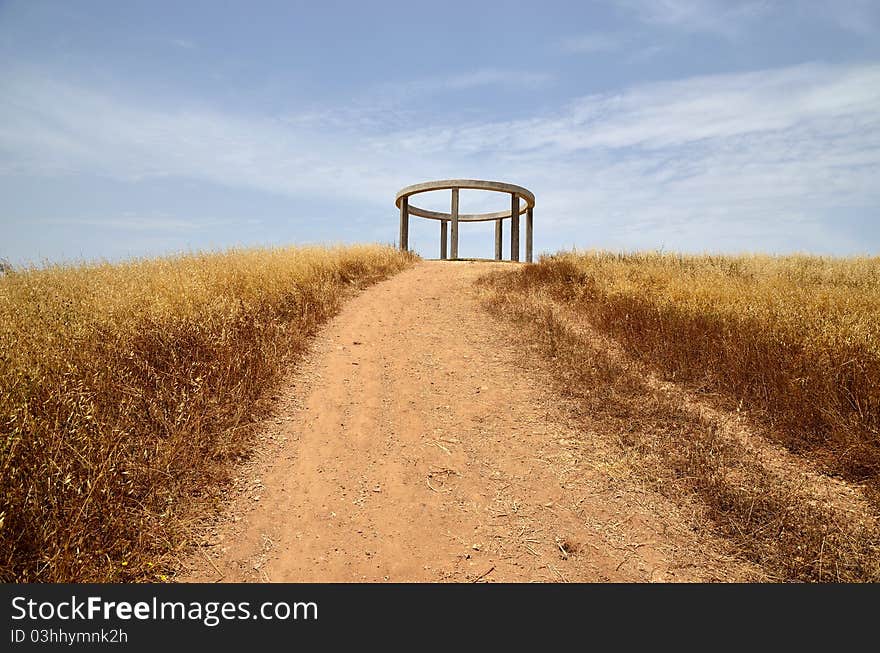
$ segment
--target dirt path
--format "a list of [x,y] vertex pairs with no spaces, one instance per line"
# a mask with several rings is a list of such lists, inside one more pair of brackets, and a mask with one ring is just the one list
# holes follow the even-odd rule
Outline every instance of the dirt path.
[[724,542],[694,529],[686,514],[626,476],[600,435],[586,437],[573,427],[537,371],[522,370],[516,335],[481,309],[471,283],[497,264],[425,262],[356,296],[319,335],[310,354],[281,393],[277,416],[263,424],[255,459],[241,470],[222,517],[204,528],[198,554],[188,561],[184,581],[605,581],[735,580],[754,577],[755,571],[729,555]]

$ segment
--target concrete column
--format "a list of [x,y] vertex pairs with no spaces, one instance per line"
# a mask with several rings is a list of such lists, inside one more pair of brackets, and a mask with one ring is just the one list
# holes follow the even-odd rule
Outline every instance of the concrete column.
[[503,227],[503,219],[499,219],[495,221],[495,260],[499,261],[502,260]]
[[519,238],[519,201],[517,196],[515,193],[511,193],[511,232],[510,261],[519,261],[519,251],[520,247]]
[[447,221],[441,219],[440,224],[440,260],[447,260]]
[[402,197],[400,205],[400,220],[399,243],[399,247],[401,251],[408,251],[408,224],[409,220],[408,209],[408,197]]
[[459,230],[459,188],[452,188],[451,215],[451,242],[450,251],[451,259],[457,260],[459,256],[458,250]]
[[533,262],[533,209],[528,207],[526,215],[526,235],[525,250],[526,262],[529,263]]

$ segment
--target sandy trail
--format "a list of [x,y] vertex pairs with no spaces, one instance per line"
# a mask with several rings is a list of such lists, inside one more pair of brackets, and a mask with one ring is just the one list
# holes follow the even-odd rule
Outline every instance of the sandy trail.
[[614,473],[615,456],[600,438],[574,429],[536,369],[523,369],[517,335],[481,308],[472,285],[476,278],[502,263],[423,262],[353,298],[318,336],[311,351],[281,392],[276,416],[263,424],[254,459],[242,469],[221,518],[205,526],[198,553],[185,563],[184,581],[618,581],[735,580],[749,577],[749,569],[725,553],[725,543],[695,529],[686,516],[663,498]]

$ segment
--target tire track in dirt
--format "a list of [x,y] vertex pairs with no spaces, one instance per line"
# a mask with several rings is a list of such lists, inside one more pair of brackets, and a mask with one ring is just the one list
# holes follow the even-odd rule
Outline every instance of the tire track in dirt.
[[455,582],[744,580],[756,577],[757,572],[731,555],[727,543],[695,528],[688,515],[658,494],[640,486],[618,466],[613,447],[604,446],[601,434],[583,434],[572,423],[537,371],[521,369],[517,335],[481,308],[471,283],[482,274],[506,264],[426,261],[357,295],[319,334],[306,358],[281,391],[275,416],[262,424],[253,460],[243,466],[219,518],[205,522],[197,541],[199,550],[186,560],[180,578],[189,581],[451,581]]

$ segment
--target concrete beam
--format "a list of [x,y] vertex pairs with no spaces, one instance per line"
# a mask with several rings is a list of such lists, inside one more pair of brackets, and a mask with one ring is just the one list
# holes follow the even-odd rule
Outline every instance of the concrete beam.
[[408,208],[408,198],[404,197],[400,203],[400,219],[399,242],[399,247],[401,251],[408,251],[408,225],[409,221]]
[[458,251],[459,227],[459,188],[452,188],[451,211],[451,252],[450,252],[452,260],[457,260],[459,256]]
[[519,201],[518,197],[515,193],[511,193],[511,234],[510,257],[510,261],[519,261],[520,240],[519,237]]
[[527,211],[526,216],[526,231],[525,254],[527,263],[533,263],[533,208],[529,207]]

